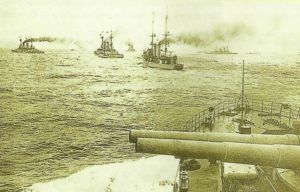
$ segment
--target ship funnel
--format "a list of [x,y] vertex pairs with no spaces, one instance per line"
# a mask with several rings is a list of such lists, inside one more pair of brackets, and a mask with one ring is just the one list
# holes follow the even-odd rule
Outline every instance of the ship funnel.
[[152,53],[155,58],[156,56],[157,51],[156,53],[157,48],[157,44],[155,42],[153,45],[153,51],[152,49],[153,53]]
[[158,58],[160,57],[161,49],[161,44],[159,43],[157,43],[157,47],[156,50],[157,54],[156,54]]

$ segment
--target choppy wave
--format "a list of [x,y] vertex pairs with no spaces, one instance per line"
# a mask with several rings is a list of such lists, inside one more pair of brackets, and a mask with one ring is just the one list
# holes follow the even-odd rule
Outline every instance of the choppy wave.
[[15,191],[25,186],[30,186],[34,183],[47,182],[55,178],[66,177],[86,168],[91,165],[113,163],[131,159],[137,159],[143,155],[134,153],[134,148],[128,142],[128,129],[178,130],[193,115],[217,103],[221,100],[239,96],[241,87],[241,61],[245,59],[246,94],[248,98],[262,98],[291,104],[300,107],[299,68],[300,55],[274,56],[259,54],[216,55],[199,53],[179,56],[179,61],[185,64],[185,71],[167,71],[155,69],[144,68],[139,64],[140,60],[136,55],[125,55],[124,59],[118,59],[108,60],[99,58],[91,53],[72,52],[68,53],[54,52],[36,55],[26,54],[16,54],[1,49],[0,83],[0,191]]

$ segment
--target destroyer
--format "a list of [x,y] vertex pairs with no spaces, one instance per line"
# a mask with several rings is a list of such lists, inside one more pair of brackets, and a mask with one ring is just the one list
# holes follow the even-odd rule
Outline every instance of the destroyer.
[[95,51],[94,52],[96,55],[102,58],[123,58],[124,56],[124,55],[119,53],[114,49],[113,44],[113,36],[112,31],[111,31],[109,36],[106,39],[103,34],[100,34],[101,42],[101,46]]
[[23,42],[21,38],[19,39],[20,43],[18,48],[13,50],[12,51],[12,52],[19,53],[44,53],[44,52],[39,50],[35,48],[33,44],[33,40],[31,38],[27,39],[26,38]]
[[[158,68],[168,70],[182,70],[183,68],[183,64],[179,64],[177,56],[172,54],[171,52],[168,52],[168,49],[170,41],[169,37],[170,33],[168,32],[167,27],[168,16],[166,16],[165,21],[165,31],[164,38],[155,44],[154,39],[155,35],[153,31],[154,20],[152,20],[152,25],[151,44],[150,42],[151,47],[144,51],[142,56],[144,61],[143,63],[145,67]],[[162,52],[161,48],[165,48]]]

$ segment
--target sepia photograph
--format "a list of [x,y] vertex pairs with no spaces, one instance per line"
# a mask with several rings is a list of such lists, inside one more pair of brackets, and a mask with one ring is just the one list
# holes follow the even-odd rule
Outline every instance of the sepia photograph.
[[300,1],[294,0],[113,0],[0,0],[0,192],[300,192]]

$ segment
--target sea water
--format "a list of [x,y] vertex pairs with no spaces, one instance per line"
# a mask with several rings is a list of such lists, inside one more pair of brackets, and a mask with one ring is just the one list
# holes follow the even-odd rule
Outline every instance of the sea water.
[[[257,54],[217,55],[198,53],[179,55],[179,61],[185,65],[184,71],[168,71],[143,67],[139,53],[126,53],[124,59],[102,59],[87,51],[48,51],[44,54],[17,54],[1,48],[0,53],[0,191],[15,191],[27,188],[39,191],[62,191],[73,190],[86,191],[84,187],[88,187],[88,191],[113,188],[116,192],[121,182],[130,183],[132,191],[137,187],[135,191],[141,191],[138,184],[148,181],[144,190],[160,189],[156,183],[165,178],[156,175],[163,174],[168,181],[176,168],[178,161],[169,157],[149,157],[142,159],[143,155],[134,153],[134,146],[128,143],[128,130],[133,129],[172,130],[179,129],[196,113],[223,100],[239,97],[241,90],[241,80],[242,60],[245,59],[245,93],[248,98],[271,100],[280,103],[289,103],[296,107],[300,105],[300,72],[299,55]],[[159,167],[164,167],[166,162],[171,162],[169,172]],[[144,177],[137,175],[144,173],[137,170],[146,170],[149,175]],[[102,182],[95,189],[98,180]],[[147,169],[148,165],[152,168]]]

